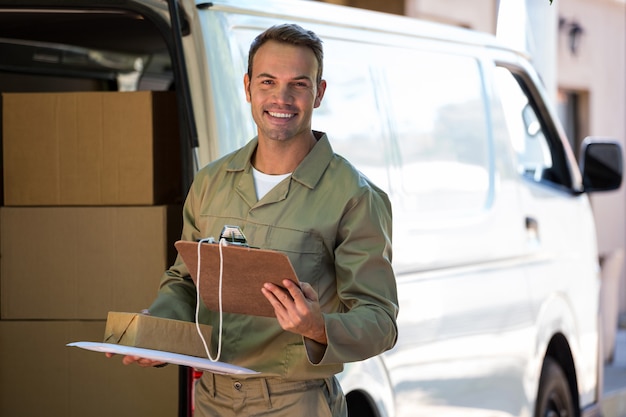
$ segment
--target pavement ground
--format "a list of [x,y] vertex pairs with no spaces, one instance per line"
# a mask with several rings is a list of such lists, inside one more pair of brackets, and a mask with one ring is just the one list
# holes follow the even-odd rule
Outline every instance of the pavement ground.
[[620,328],[617,333],[616,338],[615,354],[612,363],[605,365],[604,372],[604,378],[603,397],[601,406],[603,417],[626,417],[626,328]]

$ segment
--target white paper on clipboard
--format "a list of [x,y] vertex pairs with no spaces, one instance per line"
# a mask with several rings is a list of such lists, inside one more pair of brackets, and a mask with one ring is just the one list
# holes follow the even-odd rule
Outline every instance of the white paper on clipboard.
[[201,370],[203,370],[218,374],[237,374],[241,375],[246,374],[258,374],[258,372],[245,368],[221,362],[214,362],[206,358],[202,358],[163,351],[114,344],[97,342],[73,342],[66,345],[72,347],[77,347],[88,350],[99,352],[135,356],[168,363],[192,367]]

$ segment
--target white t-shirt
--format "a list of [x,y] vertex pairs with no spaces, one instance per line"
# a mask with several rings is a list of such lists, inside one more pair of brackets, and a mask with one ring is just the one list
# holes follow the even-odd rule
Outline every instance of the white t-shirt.
[[276,175],[270,175],[263,173],[252,167],[253,171],[253,175],[257,197],[258,200],[261,200],[267,193],[284,179],[291,175],[291,173]]

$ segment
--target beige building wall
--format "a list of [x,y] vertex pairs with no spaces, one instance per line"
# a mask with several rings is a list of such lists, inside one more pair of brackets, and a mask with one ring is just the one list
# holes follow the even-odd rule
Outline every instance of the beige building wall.
[[[558,82],[561,90],[577,92],[583,97],[580,121],[581,136],[601,136],[617,139],[626,149],[626,0],[569,0],[555,3],[559,8],[559,15],[563,23],[559,32],[557,62]],[[612,357],[612,348],[619,315],[626,317],[626,269],[624,252],[626,247],[626,185],[616,192],[592,194],[591,200],[596,222],[600,255],[603,259],[602,306],[604,314],[605,335],[605,357]],[[570,49],[569,38],[573,22],[582,28],[579,45],[575,51]]]
[[469,2],[466,0],[405,0],[405,13],[407,16],[436,21],[444,23],[451,24],[476,30],[495,34],[497,13],[497,0],[473,0]]
[[[583,126],[586,134],[616,138],[623,143],[626,135],[626,2],[622,0],[569,0],[559,3],[559,14],[567,23],[576,22],[584,29],[575,55],[569,48],[567,30],[561,30],[559,36],[558,61],[559,88],[587,93],[589,97],[587,126]],[[625,196],[624,187],[619,191],[592,196],[593,206],[597,217],[600,251],[606,253],[625,246],[626,231],[624,220],[625,210],[624,206]]]

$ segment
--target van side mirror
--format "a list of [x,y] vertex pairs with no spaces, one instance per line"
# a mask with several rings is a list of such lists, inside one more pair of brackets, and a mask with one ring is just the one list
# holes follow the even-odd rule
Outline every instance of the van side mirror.
[[617,142],[609,140],[591,137],[586,137],[581,146],[581,152],[580,167],[583,179],[584,192],[608,191],[620,188],[623,174],[623,164],[621,147]]

